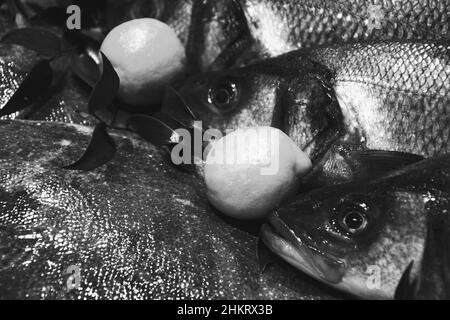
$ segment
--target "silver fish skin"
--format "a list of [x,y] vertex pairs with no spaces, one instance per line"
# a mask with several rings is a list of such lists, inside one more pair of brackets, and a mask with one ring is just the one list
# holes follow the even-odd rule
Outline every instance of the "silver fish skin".
[[365,147],[373,149],[400,151],[430,156],[450,151],[449,139],[450,135],[450,44],[446,42],[380,42],[367,44],[352,44],[314,49],[307,53],[308,57],[326,67],[332,74],[331,86],[342,113],[348,134],[357,133]]
[[62,168],[77,159],[88,144],[92,130],[88,127],[57,123],[16,121],[0,121],[0,250],[0,298],[5,299],[258,299],[320,299],[341,297],[318,287],[287,265],[279,265],[261,275],[255,255],[257,228],[246,228],[234,226],[213,212],[204,195],[204,186],[197,177],[181,172],[170,165],[155,147],[129,133],[110,132],[117,145],[117,153],[112,161],[90,172],[69,171]]
[[444,0],[377,0],[373,1],[357,0],[338,0],[334,1],[320,0],[282,0],[278,1],[241,0],[241,5],[245,13],[252,36],[258,44],[259,50],[267,57],[273,57],[296,49],[355,41],[394,40],[418,40],[422,39],[435,40],[449,37],[450,13],[450,0]]
[[355,182],[319,189],[300,196],[291,203],[280,208],[270,216],[269,223],[262,228],[262,238],[269,248],[299,269],[329,285],[362,298],[379,299],[392,299],[403,273],[413,263],[409,278],[416,283],[408,294],[409,298],[426,299],[448,299],[450,283],[449,278],[450,264],[448,259],[450,252],[445,244],[450,235],[449,215],[450,211],[450,157],[446,155],[422,161],[403,168],[385,176],[368,182]]

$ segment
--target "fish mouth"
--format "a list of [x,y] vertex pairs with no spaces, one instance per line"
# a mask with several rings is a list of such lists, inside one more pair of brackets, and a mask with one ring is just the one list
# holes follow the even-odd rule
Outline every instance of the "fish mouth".
[[346,270],[346,266],[344,261],[330,254],[326,254],[320,251],[315,244],[314,240],[307,236],[306,233],[298,235],[281,219],[276,211],[269,215],[268,223],[263,225],[260,232],[260,236],[265,245],[273,252],[301,271],[310,276],[327,284],[336,286],[341,282]]

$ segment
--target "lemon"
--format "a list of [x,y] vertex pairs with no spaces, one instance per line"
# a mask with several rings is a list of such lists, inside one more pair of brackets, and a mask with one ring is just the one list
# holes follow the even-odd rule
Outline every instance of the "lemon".
[[205,160],[204,175],[208,198],[212,205],[226,215],[240,219],[256,219],[263,218],[281,202],[294,194],[297,190],[299,178],[312,169],[312,164],[308,156],[285,134],[279,130],[271,127],[256,127],[245,129],[239,129],[223,137],[213,144]]
[[102,43],[101,50],[111,62],[120,79],[119,95],[122,100],[130,105],[141,106],[157,103],[161,98],[162,88],[173,81],[183,73],[185,68],[185,49],[175,33],[168,25],[155,19],[145,18],[127,21],[111,30]]

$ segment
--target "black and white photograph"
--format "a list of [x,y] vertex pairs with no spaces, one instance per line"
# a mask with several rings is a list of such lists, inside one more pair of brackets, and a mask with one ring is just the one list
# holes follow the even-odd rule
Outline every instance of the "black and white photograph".
[[308,300],[450,300],[450,0],[0,0],[0,300],[115,300],[159,302],[168,318],[265,317],[281,315],[283,300],[292,312]]

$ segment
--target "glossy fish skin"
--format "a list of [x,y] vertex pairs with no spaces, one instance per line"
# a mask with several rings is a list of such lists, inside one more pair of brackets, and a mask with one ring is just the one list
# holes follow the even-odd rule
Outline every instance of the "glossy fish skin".
[[[450,151],[449,137],[450,133],[450,114],[447,109],[450,104],[450,48],[448,44],[439,42],[416,41],[412,42],[382,42],[326,46],[308,50],[299,50],[243,68],[217,73],[208,73],[196,76],[177,87],[183,100],[206,125],[223,131],[244,126],[271,125],[281,128],[303,149],[309,154],[315,164],[333,171],[333,166],[343,158],[339,154],[344,150],[359,150],[370,149],[399,151],[429,156]],[[168,97],[163,110],[176,116],[175,105]],[[220,93],[225,103],[218,103],[210,98]]]
[[373,44],[354,44],[336,48],[311,50],[310,56],[333,72],[333,88],[346,122],[346,126],[351,132],[358,131],[364,137],[366,146],[370,149],[378,149],[409,152],[428,156],[449,151],[450,123],[449,105],[450,101],[450,42],[434,43],[425,42],[397,43],[382,42]]
[[[412,276],[419,279],[420,289],[416,296],[424,298],[449,298],[441,288],[449,285],[448,276],[441,270],[448,270],[448,248],[436,247],[437,244],[442,245],[442,239],[448,239],[450,228],[448,223],[442,223],[448,220],[450,205],[450,156],[441,156],[411,165],[379,179],[366,183],[351,183],[319,189],[301,196],[291,203],[279,209],[269,218],[270,224],[263,227],[262,232],[263,241],[274,251],[301,270],[330,285],[360,297],[383,299],[392,298],[403,271],[414,261]],[[379,286],[374,285],[374,270],[378,272]],[[440,240],[431,242],[433,238]]]
[[[61,168],[77,159],[83,152],[90,138],[91,130],[86,127],[44,122],[1,121],[0,126],[1,147],[0,154],[0,298],[47,299],[180,299],[305,299],[338,298],[342,296],[326,292],[310,281],[299,276],[294,269],[286,265],[280,265],[261,275],[255,255],[256,235],[230,225],[213,212],[204,195],[204,186],[199,178],[181,172],[168,164],[156,148],[130,134],[111,132],[117,146],[117,153],[111,162],[90,172],[67,171]],[[66,269],[73,265],[80,267],[80,288],[68,291],[66,285],[69,278]]]
[[[301,0],[293,1],[287,0],[275,1],[241,0],[241,4],[247,18],[251,33],[265,56],[273,57],[296,49],[313,47],[319,45],[325,45],[355,41],[394,40],[420,39],[435,40],[449,37],[450,13],[450,2],[446,0],[402,0],[398,1],[390,0],[371,1],[359,0],[337,0],[332,2],[324,0]],[[380,17],[379,23],[369,17]]]

